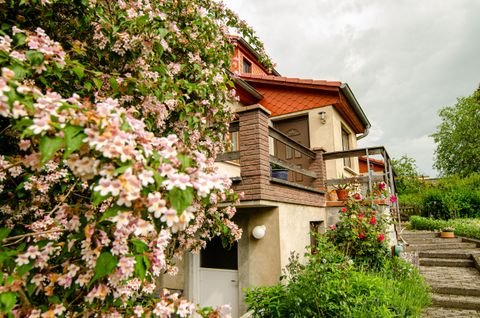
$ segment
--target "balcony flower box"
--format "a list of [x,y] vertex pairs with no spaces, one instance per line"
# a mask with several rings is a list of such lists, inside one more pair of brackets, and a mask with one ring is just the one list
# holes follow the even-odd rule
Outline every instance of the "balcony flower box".
[[283,169],[275,168],[271,170],[271,174],[272,178],[274,178],[288,181],[288,169]]

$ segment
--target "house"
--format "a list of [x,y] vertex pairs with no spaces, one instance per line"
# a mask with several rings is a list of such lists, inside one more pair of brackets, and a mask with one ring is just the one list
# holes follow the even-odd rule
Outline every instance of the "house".
[[[274,70],[269,73],[259,62],[257,53],[242,38],[232,38],[236,46],[231,69],[239,101],[232,107],[238,119],[230,126],[231,151],[221,155],[217,158],[219,168],[230,175],[233,181],[233,189],[244,193],[234,220],[243,230],[243,238],[228,250],[223,249],[220,240],[214,240],[198,255],[188,255],[184,261],[183,271],[175,278],[163,277],[162,286],[182,290],[190,299],[203,305],[231,304],[234,318],[246,311],[242,289],[254,286],[277,284],[282,269],[288,264],[290,253],[295,250],[302,255],[306,246],[312,244],[311,232],[324,231],[342,202],[327,202],[328,179],[359,175],[357,140],[366,136],[370,127],[370,123],[347,83],[284,77]],[[272,168],[282,168],[279,174],[272,174]]]

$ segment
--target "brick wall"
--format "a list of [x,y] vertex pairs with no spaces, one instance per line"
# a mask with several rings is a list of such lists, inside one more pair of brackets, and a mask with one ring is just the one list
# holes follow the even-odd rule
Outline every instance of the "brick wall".
[[[238,112],[239,118],[239,133],[241,176],[242,180],[233,187],[237,192],[244,192],[244,197],[242,201],[259,200],[268,200],[296,204],[315,206],[324,206],[325,202],[325,194],[301,189],[277,183],[270,181],[269,144],[268,126],[269,120],[269,111],[259,105],[249,106]],[[322,154],[322,150],[316,150],[316,156],[309,168],[317,174],[318,178],[313,183],[314,190],[325,191],[326,170]]]

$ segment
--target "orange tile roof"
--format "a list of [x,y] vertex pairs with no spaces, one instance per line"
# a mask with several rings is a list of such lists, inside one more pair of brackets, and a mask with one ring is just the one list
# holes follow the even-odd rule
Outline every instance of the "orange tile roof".
[[265,97],[259,102],[272,112],[272,116],[276,116],[320,107],[340,103],[339,88],[342,84],[341,82],[335,82],[294,78],[290,78],[278,76],[266,75],[241,74],[240,77],[246,81]]

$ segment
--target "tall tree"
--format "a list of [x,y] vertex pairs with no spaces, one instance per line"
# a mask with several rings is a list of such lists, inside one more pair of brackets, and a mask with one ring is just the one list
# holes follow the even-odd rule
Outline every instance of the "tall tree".
[[393,159],[392,162],[396,175],[396,189],[398,194],[415,193],[419,190],[422,184],[419,178],[419,173],[417,165],[415,159],[411,158],[404,154],[400,159]]
[[232,222],[235,209],[218,203],[236,201],[228,177],[219,175],[214,166],[215,155],[223,149],[231,115],[229,106],[234,96],[228,72],[233,47],[226,32],[235,27],[261,53],[262,47],[248,27],[220,2],[209,0],[118,0],[1,0],[0,6],[0,244],[0,317],[186,317],[192,315],[197,307],[175,294],[155,292],[157,277],[164,273],[176,274],[174,259],[192,250],[197,252],[212,236],[222,234],[225,240],[237,240],[242,231]]
[[466,176],[472,173],[480,172],[480,88],[470,96],[459,98],[454,106],[445,107],[438,112],[442,122],[437,128],[437,131],[432,135],[436,144],[436,148],[435,152],[436,158],[434,167],[440,171],[442,175],[455,175]]

